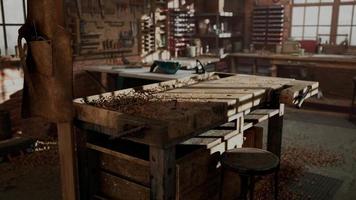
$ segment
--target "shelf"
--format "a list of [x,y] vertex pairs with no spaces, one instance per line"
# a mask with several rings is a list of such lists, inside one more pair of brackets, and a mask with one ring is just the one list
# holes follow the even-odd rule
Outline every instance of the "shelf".
[[216,13],[195,13],[195,16],[198,17],[218,17],[216,16],[223,17],[232,17],[236,16],[236,14],[232,12],[218,12]]

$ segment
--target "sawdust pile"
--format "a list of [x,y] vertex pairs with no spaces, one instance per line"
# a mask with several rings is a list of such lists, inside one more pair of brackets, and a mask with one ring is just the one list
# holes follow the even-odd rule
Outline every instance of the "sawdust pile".
[[[289,186],[294,183],[298,186],[302,186],[298,183],[300,179],[306,171],[308,167],[330,167],[342,165],[345,161],[343,155],[326,150],[319,147],[313,148],[307,148],[292,146],[294,147],[288,146],[283,149],[281,160],[281,166],[279,174],[279,199],[297,200],[302,198],[303,194],[295,192],[290,190]],[[273,176],[266,176],[257,184],[256,199],[261,200],[273,199],[273,187],[271,186],[273,178]]]
[[[57,143],[54,138],[49,138],[45,141],[37,141],[31,153],[25,152],[19,152],[19,154],[14,156],[8,156],[3,159],[8,161],[7,162],[0,164],[0,172],[1,176],[0,181],[0,191],[5,191],[12,188],[16,187],[16,186],[23,176],[29,173],[32,173],[33,169],[42,169],[40,168],[51,169],[43,172],[43,176],[47,176],[46,173],[57,172],[59,169],[59,165],[58,148]],[[42,179],[39,176],[38,179]]]

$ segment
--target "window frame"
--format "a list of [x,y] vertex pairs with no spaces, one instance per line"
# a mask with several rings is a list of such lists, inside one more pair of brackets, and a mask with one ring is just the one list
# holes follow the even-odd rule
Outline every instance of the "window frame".
[[[0,30],[1,31],[3,31],[3,38],[0,38],[4,40],[4,47],[5,52],[1,54],[5,55],[8,55],[8,48],[9,50],[8,42],[8,38],[7,34],[6,27],[11,26],[21,26],[24,24],[22,23],[6,23],[5,16],[5,12],[3,0],[0,0],[1,18],[3,20],[0,20],[0,26],[2,30]],[[22,11],[24,14],[24,21],[26,21],[27,12],[26,7],[26,0],[22,0]]]
[[[290,37],[292,34],[292,29],[294,26],[292,25],[293,17],[293,8],[298,7],[303,7],[303,8],[315,6],[319,7],[318,11],[320,14],[320,7],[323,6],[332,6],[332,16],[330,28],[330,44],[337,44],[338,28],[339,27],[350,27],[350,35],[348,36],[349,42],[350,44],[351,42],[352,34],[356,34],[356,32],[352,31],[353,27],[356,27],[352,22],[356,22],[356,18],[354,18],[354,14],[356,11],[356,0],[355,0],[348,2],[341,2],[341,0],[335,0],[332,2],[326,2],[310,3],[304,2],[306,3],[294,3],[294,0],[292,0],[291,7],[291,21],[289,33]],[[351,25],[339,25],[339,10],[341,5],[349,5],[353,6],[351,15],[352,15],[351,21]],[[304,21],[302,27],[303,25],[303,30],[302,37],[304,36],[305,18],[305,11],[304,14]],[[319,21],[318,19],[318,24],[315,26],[319,27]],[[356,44],[355,44],[351,46],[356,46]],[[320,17],[318,13],[318,18]]]
[[[333,5],[335,1],[333,2],[327,2],[307,3],[294,3],[294,0],[292,0],[291,13],[290,35],[291,37],[293,27],[298,27],[302,27],[303,28],[301,37],[304,39],[305,31],[305,27],[316,27],[317,32],[316,34],[318,35],[320,27],[330,27],[330,33],[332,29],[333,13]],[[320,22],[320,14],[321,10],[320,8],[324,6],[332,6],[331,21],[330,25],[321,25]],[[317,23],[314,25],[307,25],[306,22],[306,9],[309,7],[317,7],[318,9],[317,18]],[[293,23],[293,8],[297,8],[295,7],[304,8],[303,17],[303,24],[301,25],[295,25],[293,26],[292,21]],[[332,40],[332,38],[330,34],[329,42],[333,41]]]

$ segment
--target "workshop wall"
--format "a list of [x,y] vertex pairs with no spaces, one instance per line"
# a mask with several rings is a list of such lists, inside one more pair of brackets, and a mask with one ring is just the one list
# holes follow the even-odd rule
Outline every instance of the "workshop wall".
[[144,11],[144,1],[140,0],[80,0],[82,1],[65,0],[66,27],[73,34],[73,47],[75,58],[76,60],[92,58],[107,58],[121,56],[122,54],[129,55],[138,55],[138,22]]

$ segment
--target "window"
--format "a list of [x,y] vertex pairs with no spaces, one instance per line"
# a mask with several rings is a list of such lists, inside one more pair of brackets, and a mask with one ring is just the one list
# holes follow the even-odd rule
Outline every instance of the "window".
[[[338,22],[337,31],[336,43],[338,44],[345,40],[349,41],[351,45],[356,45],[356,9],[356,5],[348,4],[346,5],[340,5],[339,10]],[[344,0],[346,2],[351,2],[356,3],[352,0],[346,1]]]
[[0,45],[1,55],[15,55],[15,46],[17,46],[17,42],[18,30],[25,21],[26,11],[26,0],[0,0]]
[[[291,36],[299,40],[304,39],[316,39],[321,38],[323,43],[327,42],[328,43],[339,44],[346,40],[352,45],[356,46],[356,0],[293,0]],[[336,20],[332,20],[332,16],[337,16]]]
[[293,13],[292,18],[291,36],[298,40],[306,40],[310,39],[312,40],[316,40],[319,38],[321,38],[324,44],[326,42],[329,43],[330,41],[330,36],[332,17],[332,5],[329,4],[334,0],[294,0],[293,8],[292,13]]

